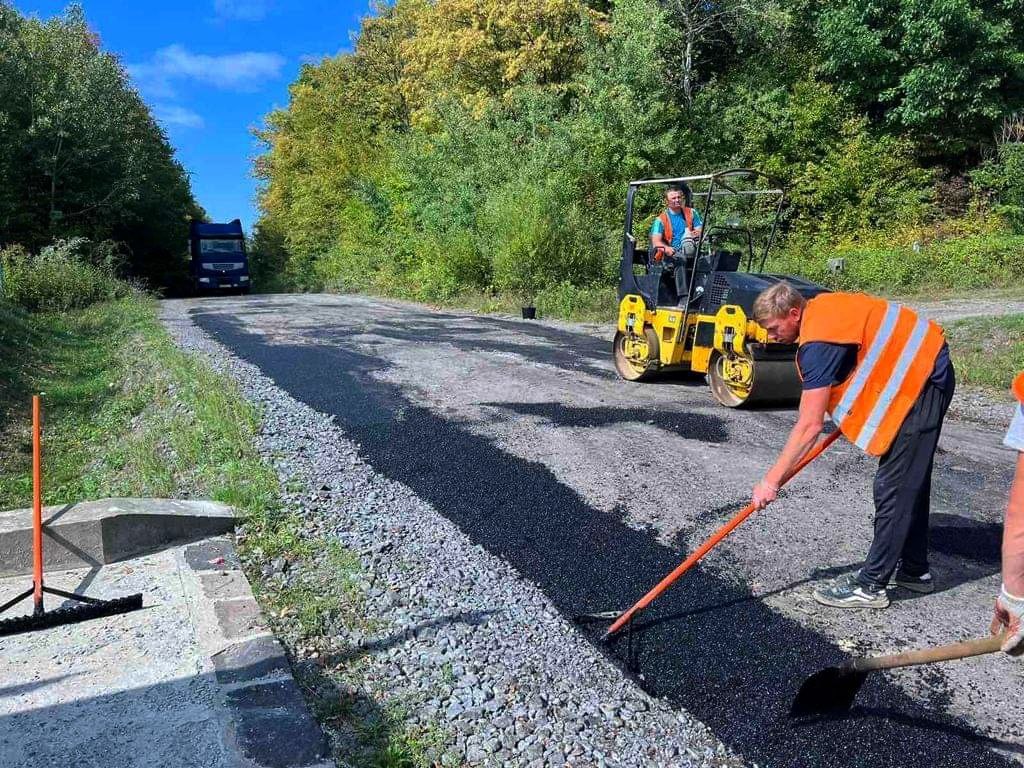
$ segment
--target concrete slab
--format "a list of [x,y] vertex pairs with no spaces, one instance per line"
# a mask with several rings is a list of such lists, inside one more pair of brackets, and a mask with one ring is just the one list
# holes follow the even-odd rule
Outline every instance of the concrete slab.
[[[262,621],[242,572],[227,567],[215,572],[197,553],[219,552],[225,561],[237,561],[229,540],[222,538],[171,548],[108,566],[59,572],[48,577],[50,586],[106,599],[140,591],[144,596],[144,609],[126,614],[0,639],[0,766],[7,768],[67,768],[94,765],[128,768],[252,768],[265,767],[326,768],[328,747],[293,680],[287,658]],[[0,579],[0,602],[22,589],[23,577]],[[225,629],[220,620],[224,615],[240,619]],[[21,610],[28,614],[32,604],[26,600]],[[46,607],[58,608],[60,600],[51,600]]]
[[[99,500],[47,507],[43,511],[44,551],[44,568],[48,571],[97,566],[119,561],[164,547],[223,534],[234,528],[234,512],[229,506],[212,501],[122,498],[109,498]],[[19,509],[0,513],[0,577],[32,573],[32,509]]]
[[282,677],[290,674],[290,669],[282,647],[275,638],[266,635],[239,642],[216,654],[212,658],[218,682],[226,685],[248,682],[268,677]]
[[225,637],[232,639],[248,637],[258,632],[263,624],[258,605],[252,598],[219,601],[215,602],[215,614],[221,630]]

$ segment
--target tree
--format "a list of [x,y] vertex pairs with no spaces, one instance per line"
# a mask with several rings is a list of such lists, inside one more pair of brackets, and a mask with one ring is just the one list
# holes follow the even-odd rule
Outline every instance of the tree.
[[848,0],[831,6],[822,12],[818,26],[822,73],[833,81],[859,106],[897,131],[906,130],[933,153],[949,157],[987,140],[1002,117],[1024,105],[1024,69],[1021,65],[1021,52],[1024,47],[1024,3],[1017,0]]
[[741,0],[666,0],[667,7],[681,30],[681,49],[678,54],[680,86],[687,108],[692,107],[698,76],[697,69],[701,49],[728,36],[732,28],[745,17],[756,13],[755,3]]
[[64,15],[44,22],[20,16],[8,3],[0,4],[0,171],[0,239],[37,249],[52,239],[82,235],[97,241],[115,237],[123,242],[130,255],[127,266],[133,273],[153,277],[166,273],[169,266],[182,272],[188,216],[199,214],[184,169],[174,159],[168,140],[128,81],[127,75],[115,57],[100,50],[98,38],[90,31],[80,6],[71,5]]
[[442,0],[427,2],[420,1],[408,4],[414,14],[415,34],[404,41],[402,51],[405,62],[402,78],[403,91],[417,118],[428,119],[435,99],[454,92],[476,116],[481,117],[489,101],[502,99],[515,87],[530,83],[559,92],[565,92],[567,85],[581,70],[584,26],[587,21],[599,22],[605,17],[578,0]]

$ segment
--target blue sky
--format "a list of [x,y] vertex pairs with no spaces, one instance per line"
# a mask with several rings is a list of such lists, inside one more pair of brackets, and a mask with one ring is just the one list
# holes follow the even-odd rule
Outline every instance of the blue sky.
[[[110,0],[81,0],[89,24],[101,37],[103,49],[116,54],[132,75],[133,81],[167,132],[179,160],[190,173],[195,196],[214,222],[240,218],[248,231],[256,219],[255,196],[256,180],[251,177],[251,160],[260,149],[251,132],[273,108],[288,105],[288,84],[295,79],[302,64],[349,49],[360,18],[369,12],[369,0],[179,0],[173,2]],[[61,13],[69,2],[15,0],[15,6],[24,13],[45,18]]]

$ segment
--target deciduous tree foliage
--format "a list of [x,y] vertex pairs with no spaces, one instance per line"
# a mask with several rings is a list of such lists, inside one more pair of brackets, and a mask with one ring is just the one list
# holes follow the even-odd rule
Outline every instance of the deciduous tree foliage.
[[589,23],[600,27],[603,15],[574,0],[437,0],[410,5],[411,34],[404,38],[401,47],[404,62],[400,87],[416,113],[427,119],[436,100],[452,93],[457,94],[472,114],[481,117],[490,100],[503,98],[515,86],[530,83],[558,92],[564,91],[581,68],[583,51],[583,27]]
[[1019,153],[992,149],[992,129],[1020,107],[1024,21],[1019,0],[878,0],[823,5],[802,0],[619,0],[615,2],[486,0],[394,0],[365,19],[352,51],[303,69],[286,108],[271,114],[259,134],[266,148],[260,159],[262,225],[276,236],[270,259],[295,286],[369,289],[428,299],[448,299],[465,290],[568,296],[579,287],[614,282],[625,185],[632,178],[705,172],[715,168],[753,165],[774,174],[792,190],[784,235],[803,244],[855,240],[897,227],[916,232],[941,218],[936,184],[984,157],[991,158],[967,186],[982,206],[1023,193],[1003,170]]
[[829,5],[818,22],[822,54],[821,71],[870,114],[920,141],[929,141],[931,150],[941,154],[964,151],[986,138],[1005,116],[1024,106],[1024,2],[1017,0],[851,0]]
[[19,243],[34,251],[54,239],[81,235],[96,241],[113,240],[123,244],[128,272],[161,282],[183,268],[188,216],[201,214],[193,200],[187,175],[174,158],[166,137],[129,82],[117,58],[102,51],[79,6],[71,6],[64,16],[45,21],[23,17],[10,5],[0,1],[0,245]]

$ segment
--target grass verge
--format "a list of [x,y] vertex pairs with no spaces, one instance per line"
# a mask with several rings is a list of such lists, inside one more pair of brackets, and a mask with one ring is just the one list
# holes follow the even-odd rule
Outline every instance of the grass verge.
[[0,405],[6,416],[0,454],[0,506],[27,506],[31,497],[31,451],[28,396],[31,391],[44,392],[44,503],[53,504],[106,496],[176,496],[201,495],[234,505],[247,514],[264,514],[273,506],[277,491],[276,478],[256,452],[254,440],[258,425],[256,413],[222,377],[177,349],[156,318],[156,302],[147,298],[128,298],[69,313],[28,314],[6,307],[2,310],[12,322],[1,344],[6,366]]
[[[361,583],[365,580],[358,558],[331,539],[315,539],[306,534],[300,519],[283,505],[275,471],[260,457],[256,445],[260,417],[232,383],[197,358],[180,351],[158,320],[155,300],[134,296],[65,313],[28,313],[0,300],[0,508],[26,507],[31,503],[30,393],[44,392],[44,504],[55,504],[108,496],[204,497],[233,505],[247,518],[239,528],[238,548],[261,606],[288,649],[314,712],[330,733],[347,732],[353,738],[332,740],[340,757],[359,754],[360,764],[384,768],[417,768],[431,765],[440,751],[433,731],[405,727],[401,706],[370,701],[350,692],[359,688],[359,657],[320,654],[311,657],[307,649],[327,648],[342,630],[370,631],[363,617]],[[285,563],[302,578],[275,578],[281,571],[264,572],[269,563]]]
[[1014,314],[997,317],[978,317],[959,320],[944,326],[957,372],[958,383],[979,386],[995,391],[1006,393],[1014,376],[1024,368],[1024,314]]

